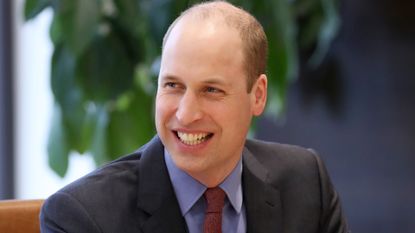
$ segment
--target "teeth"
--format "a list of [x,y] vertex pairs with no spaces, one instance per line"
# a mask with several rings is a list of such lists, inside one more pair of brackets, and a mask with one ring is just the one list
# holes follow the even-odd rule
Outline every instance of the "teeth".
[[190,134],[181,132],[177,132],[178,137],[179,137],[182,142],[188,145],[196,145],[201,143],[207,139],[208,133]]

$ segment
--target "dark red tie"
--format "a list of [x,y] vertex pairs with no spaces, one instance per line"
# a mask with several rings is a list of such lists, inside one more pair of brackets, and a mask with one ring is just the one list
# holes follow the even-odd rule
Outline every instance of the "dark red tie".
[[205,214],[204,225],[204,233],[222,233],[222,211],[224,204],[225,197],[225,193],[221,188],[217,187],[213,188],[209,188],[205,191],[204,195],[206,200],[207,205]]

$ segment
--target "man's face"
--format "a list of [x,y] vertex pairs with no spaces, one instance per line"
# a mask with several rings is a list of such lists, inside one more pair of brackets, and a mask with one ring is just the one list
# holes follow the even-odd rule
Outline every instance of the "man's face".
[[[182,19],[171,32],[164,47],[159,77],[156,101],[156,125],[157,131],[163,143],[177,166],[206,185],[210,183],[209,179],[220,179],[220,176],[226,176],[235,166],[241,155],[245,139],[253,115],[257,115],[262,112],[264,103],[259,103],[257,82],[252,92],[247,94],[246,74],[243,64],[243,54],[241,41],[236,30],[224,26],[206,22],[190,22],[190,20]],[[266,76],[261,78],[264,89],[262,94],[266,96]]]

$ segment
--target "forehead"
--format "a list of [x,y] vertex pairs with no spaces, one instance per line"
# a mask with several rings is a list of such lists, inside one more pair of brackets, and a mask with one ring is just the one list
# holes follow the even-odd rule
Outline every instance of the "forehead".
[[167,72],[176,76],[195,74],[199,75],[204,74],[214,76],[233,75],[231,74],[241,72],[243,65],[243,57],[242,42],[237,31],[216,20],[195,20],[191,18],[184,18],[179,21],[172,30],[164,46],[163,50],[160,74]]
[[225,46],[232,46],[233,49],[238,49],[243,45],[238,30],[231,27],[226,24],[225,19],[216,17],[212,17],[204,19],[190,15],[188,15],[180,19],[172,29],[166,42],[164,50],[168,49],[169,45],[177,46],[185,44],[199,46],[208,46],[212,49]]

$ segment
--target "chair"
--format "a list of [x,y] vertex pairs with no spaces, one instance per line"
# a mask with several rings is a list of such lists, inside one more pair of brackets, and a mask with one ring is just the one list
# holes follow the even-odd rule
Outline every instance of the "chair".
[[39,217],[40,209],[43,203],[43,200],[4,200],[0,202],[0,233],[40,233],[39,221]]

